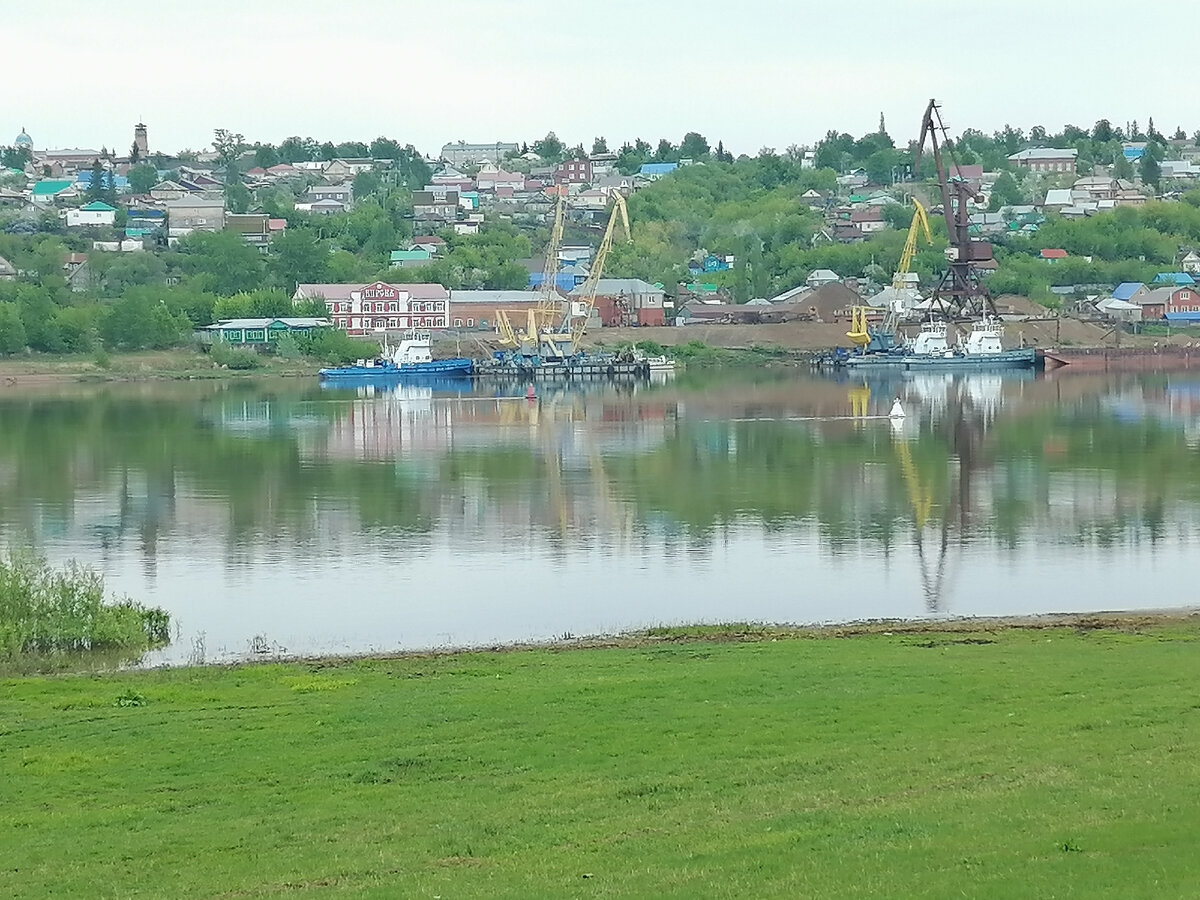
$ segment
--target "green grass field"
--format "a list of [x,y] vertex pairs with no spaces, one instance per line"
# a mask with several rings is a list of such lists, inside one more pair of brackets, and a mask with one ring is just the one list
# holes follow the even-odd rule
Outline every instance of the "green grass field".
[[376,660],[9,679],[0,682],[0,890],[4,897],[232,897],[333,896],[394,898],[789,897],[1183,898],[1200,893],[1200,622],[1187,620],[1110,629],[1008,629],[918,633],[682,639],[668,631],[639,645],[561,651],[542,649]]

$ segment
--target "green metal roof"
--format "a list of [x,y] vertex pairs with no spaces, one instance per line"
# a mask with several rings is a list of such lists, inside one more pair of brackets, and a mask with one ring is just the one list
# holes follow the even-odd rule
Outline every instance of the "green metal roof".
[[115,212],[117,208],[100,201],[94,201],[82,207],[81,206],[81,211]]
[[47,180],[35,183],[32,190],[33,196],[53,196],[72,187],[74,182],[70,180]]
[[391,252],[390,260],[393,262],[402,261],[428,260],[432,258],[431,254],[428,250],[415,249],[411,250],[395,250]]

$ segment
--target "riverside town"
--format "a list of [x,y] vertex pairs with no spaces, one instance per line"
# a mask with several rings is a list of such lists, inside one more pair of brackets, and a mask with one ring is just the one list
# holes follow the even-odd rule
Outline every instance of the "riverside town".
[[[1061,44],[1100,48],[1133,25],[1129,5],[1018,9],[860,3],[853,40],[864,48],[903,34],[905,64],[826,39],[803,3],[653,4],[574,15],[548,3],[443,3],[435,9],[350,0],[332,17],[306,4],[232,4],[217,17],[117,3],[78,19],[80,40],[53,44],[61,18],[32,3],[5,12],[10,69],[30,74],[0,105],[0,891],[6,897],[687,898],[1192,898],[1200,881],[1200,598],[1200,109],[1165,53],[1107,81]],[[1013,49],[1001,79],[980,77],[968,61]],[[355,58],[334,77],[313,51],[347,45]],[[1155,9],[1156,22],[1189,23],[1185,9]]]

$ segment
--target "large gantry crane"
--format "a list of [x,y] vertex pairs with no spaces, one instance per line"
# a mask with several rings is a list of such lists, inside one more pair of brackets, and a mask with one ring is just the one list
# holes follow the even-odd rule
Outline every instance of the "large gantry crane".
[[953,157],[953,149],[936,101],[931,98],[925,112],[914,160],[914,173],[919,171],[922,152],[928,138],[937,172],[944,216],[948,230],[947,269],[931,295],[945,317],[964,318],[995,316],[996,310],[989,294],[980,277],[980,265],[994,260],[992,246],[989,242],[972,239],[969,234],[969,203],[983,200],[972,186],[960,177],[951,178],[943,160],[943,148]]

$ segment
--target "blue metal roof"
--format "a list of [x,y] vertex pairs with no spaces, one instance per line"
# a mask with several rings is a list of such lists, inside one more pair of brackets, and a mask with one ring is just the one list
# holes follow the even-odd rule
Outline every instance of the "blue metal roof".
[[1132,296],[1140,289],[1145,286],[1141,283],[1127,282],[1118,285],[1112,292],[1113,298],[1124,301],[1129,301]]
[[[571,273],[560,272],[556,274],[555,281],[556,287],[565,292],[569,292],[578,285],[576,279]],[[539,288],[542,284],[544,278],[543,273],[538,272],[530,274],[528,285],[531,289]]]
[[1184,272],[1163,272],[1155,276],[1152,283],[1159,284],[1173,284],[1181,286],[1192,285],[1196,283],[1192,275]]
[[1200,312],[1167,312],[1164,317],[1169,323],[1200,323]]
[[640,167],[639,174],[644,175],[663,175],[671,173],[678,168],[678,163],[669,162],[667,163],[645,163]]

